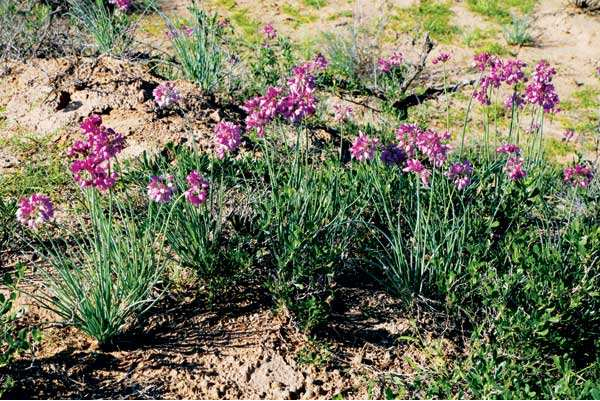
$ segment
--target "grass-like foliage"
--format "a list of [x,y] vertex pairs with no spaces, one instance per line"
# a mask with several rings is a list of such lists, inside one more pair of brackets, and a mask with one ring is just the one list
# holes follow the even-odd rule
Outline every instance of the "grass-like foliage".
[[87,202],[86,206],[89,210],[89,227],[84,225],[81,237],[74,236],[75,246],[69,246],[63,242],[54,241],[42,251],[52,268],[45,270],[42,292],[33,294],[46,307],[53,311],[68,323],[94,338],[102,345],[108,345],[132,323],[143,312],[153,305],[158,296],[155,287],[161,279],[165,264],[161,241],[163,231],[156,212],[145,215],[134,214],[131,207],[111,198],[106,202],[92,189],[86,192]]
[[346,217],[351,201],[342,186],[343,181],[341,172],[333,163],[326,168],[310,165],[306,159],[307,155],[297,146],[285,151],[286,157],[280,154],[275,157],[275,151],[270,144],[264,143],[267,168],[268,187],[256,206],[259,210],[261,230],[272,268],[267,286],[277,303],[285,307],[293,316],[294,320],[303,331],[309,332],[325,323],[329,315],[329,303],[333,298],[332,284],[343,260],[344,251],[351,240],[351,227]]
[[104,0],[68,0],[72,17],[75,19],[83,31],[87,32],[93,39],[96,50],[102,54],[109,54],[118,56],[127,52],[130,48],[133,41],[133,31],[134,25],[132,19],[127,13],[111,9]]
[[529,17],[520,17],[513,15],[511,23],[504,26],[504,35],[506,40],[508,44],[513,45],[524,46],[533,45],[535,41],[533,34],[531,32],[531,21]]
[[223,44],[223,29],[219,26],[217,14],[210,14],[194,4],[189,9],[191,16],[191,25],[177,29],[170,21],[171,29],[171,36],[176,58],[185,77],[199,85],[207,93],[212,93],[223,86],[223,80],[226,75],[225,62],[227,57]]
[[[39,340],[40,334],[38,330],[31,331],[26,328],[17,328],[15,321],[17,320],[18,314],[15,308],[15,302],[18,295],[17,286],[24,276],[24,266],[18,265],[15,274],[5,273],[0,282],[8,291],[0,293],[0,368],[4,368],[20,353],[28,350],[33,342]],[[0,378],[0,396],[12,387],[12,379],[7,374],[3,374]]]

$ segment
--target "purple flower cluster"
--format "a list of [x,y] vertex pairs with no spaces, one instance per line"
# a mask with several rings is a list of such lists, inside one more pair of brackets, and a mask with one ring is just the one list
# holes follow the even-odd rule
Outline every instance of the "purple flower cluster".
[[409,159],[406,163],[406,167],[402,170],[405,172],[411,172],[417,175],[421,180],[424,186],[428,187],[431,174],[431,171],[426,168],[422,163],[422,162],[417,159]]
[[536,66],[531,81],[526,88],[525,99],[529,103],[541,106],[545,112],[558,112],[557,106],[559,102],[559,98],[553,83],[552,82],[553,78],[556,73],[555,69],[551,67],[546,61],[541,61]]
[[520,154],[521,150],[520,147],[514,144],[507,143],[502,145],[495,149],[497,153],[506,154]]
[[439,63],[445,64],[446,62],[450,60],[451,56],[449,53],[443,52],[438,55],[432,60],[432,64],[436,65]]
[[154,100],[160,108],[167,108],[176,103],[180,100],[180,96],[177,90],[171,82],[165,82],[165,83],[158,85],[153,91]]
[[341,123],[347,121],[351,118],[353,111],[352,107],[342,105],[340,104],[336,104],[333,106],[334,114],[334,119],[337,123]]
[[568,183],[574,187],[587,188],[592,180],[594,175],[590,167],[580,164],[574,165],[576,166],[565,168],[564,173],[564,182]]
[[133,2],[132,0],[109,0],[109,3],[114,5],[123,11],[126,11],[132,6]]
[[520,155],[521,151],[520,147],[515,144],[508,143],[500,146],[496,149],[496,153],[501,154],[505,154],[510,155],[506,162],[504,169],[508,176],[510,180],[516,181],[526,177],[527,173],[523,168],[524,163],[524,159]]
[[169,176],[165,177],[152,176],[150,181],[147,187],[147,193],[149,198],[153,201],[159,203],[166,203],[170,202],[172,198],[175,191],[173,182],[173,178],[170,174]]
[[197,207],[204,203],[206,200],[208,195],[209,183],[198,171],[194,170],[187,176],[186,180],[189,186],[184,194],[187,201],[193,205]]
[[217,157],[220,159],[224,158],[226,152],[231,152],[236,150],[241,145],[241,130],[239,126],[233,123],[225,121],[221,121],[216,125],[214,130],[215,136]]
[[36,193],[27,198],[22,198],[19,203],[19,207],[16,213],[17,220],[21,223],[33,229],[44,223],[53,219],[54,215],[54,210],[53,205],[49,197],[42,194]]
[[468,161],[461,162],[463,163],[458,162],[451,165],[449,169],[446,173],[446,175],[456,186],[460,190],[465,189],[471,182],[471,177],[473,172],[473,168],[472,164]]
[[504,170],[507,174],[508,178],[513,181],[517,181],[527,176],[527,172],[523,169],[524,161],[523,157],[517,156],[512,156],[508,158],[508,159],[505,165]]
[[77,140],[67,154],[71,157],[78,157],[78,159],[73,161],[70,168],[76,182],[83,188],[94,187],[102,191],[108,190],[115,184],[117,176],[116,172],[111,172],[111,159],[115,157],[125,146],[125,142],[123,136],[117,133],[112,129],[103,126],[101,117],[97,115],[92,115],[81,124],[81,128],[86,136],[85,140]]
[[449,132],[439,133],[432,130],[424,130],[414,124],[403,124],[396,130],[396,136],[400,146],[406,153],[409,157],[413,158],[418,150],[436,167],[441,167],[447,160],[448,153],[451,148],[447,142],[450,138]]
[[270,40],[274,40],[277,36],[277,32],[276,30],[271,23],[264,25],[262,29],[263,36],[264,34],[265,39]]
[[379,140],[376,138],[372,138],[366,135],[362,132],[359,132],[359,135],[355,139],[350,149],[351,157],[358,161],[372,160],[378,145],[379,145]]
[[[479,87],[474,91],[474,98],[482,104],[486,105],[490,105],[489,92],[490,89],[498,89],[504,83],[508,85],[514,86],[521,82],[527,81],[523,69],[526,65],[523,61],[515,59],[508,60],[504,60],[486,53],[483,53],[475,56],[474,63],[477,69],[483,73],[481,78]],[[518,105],[522,104],[521,96],[516,92],[506,100],[505,105],[512,107],[514,101]]]
[[278,87],[269,87],[264,95],[255,97],[245,102],[243,108],[248,114],[246,118],[246,130],[256,129],[258,136],[263,137],[265,127],[278,116],[286,119],[292,123],[296,123],[315,112],[316,108],[316,100],[315,95],[316,87],[314,75],[317,70],[321,70],[327,66],[327,61],[322,55],[318,55],[315,60],[301,65],[294,68],[292,77],[287,80],[287,85],[285,89]]
[[398,52],[394,52],[390,57],[386,58],[380,58],[378,61],[378,70],[384,73],[387,73],[400,66],[403,64],[404,60],[402,53]]

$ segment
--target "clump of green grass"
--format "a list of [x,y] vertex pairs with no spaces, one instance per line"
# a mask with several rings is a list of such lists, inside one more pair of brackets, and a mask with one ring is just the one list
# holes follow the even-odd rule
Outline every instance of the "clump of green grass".
[[484,29],[478,28],[474,28],[474,29],[463,34],[463,42],[466,46],[470,47],[474,47],[484,42],[487,43],[492,39],[496,37],[497,30],[493,28]]
[[505,47],[499,43],[495,42],[493,42],[485,45],[481,47],[477,48],[476,53],[481,53],[483,52],[499,56],[505,56],[511,54],[511,52]]
[[446,43],[450,42],[454,37],[460,31],[458,27],[452,24],[452,18],[455,14],[451,9],[451,3],[447,1],[428,0],[424,0],[412,6],[404,8],[399,8],[397,13],[391,17],[392,21],[391,25],[392,29],[397,29],[403,32],[408,32],[416,30],[428,31],[434,39]]
[[538,0],[467,0],[467,4],[470,10],[477,13],[492,19],[497,22],[503,24],[509,23],[511,19],[511,11],[516,11],[522,14],[528,14],[532,12]]
[[249,9],[245,8],[241,8],[235,10],[231,16],[231,19],[237,29],[238,28],[243,33],[244,39],[249,43],[257,43],[261,40],[261,36],[259,34],[259,30],[261,23],[250,16]]
[[534,44],[535,40],[531,31],[531,22],[530,18],[526,16],[524,17],[512,16],[512,20],[511,23],[504,26],[504,35],[506,40],[509,45],[529,46]]
[[580,107],[588,109],[594,109],[600,107],[600,90],[593,88],[585,88],[580,90],[573,93],[572,95],[577,101]]
[[301,9],[290,4],[285,4],[281,6],[281,11],[285,14],[289,16],[293,21],[294,27],[298,27],[305,24],[311,23],[317,20],[319,18],[315,15],[302,10]]
[[26,193],[38,192],[55,195],[64,195],[64,189],[71,181],[63,162],[65,148],[54,144],[52,135],[41,137],[34,135],[18,135],[0,141],[0,146],[15,154],[18,159],[28,160],[15,170],[0,175],[0,196],[7,197],[18,197]]

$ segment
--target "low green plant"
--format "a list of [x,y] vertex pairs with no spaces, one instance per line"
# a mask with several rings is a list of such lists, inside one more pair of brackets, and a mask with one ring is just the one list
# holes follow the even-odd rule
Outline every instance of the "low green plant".
[[13,0],[2,0],[0,3],[0,59],[11,58],[18,58],[39,55],[38,50],[42,49],[44,42],[42,36],[42,32],[48,30],[52,20],[51,9],[48,5],[32,0],[19,1]]
[[226,74],[226,67],[225,63],[227,56],[223,43],[223,29],[219,26],[217,14],[209,14],[194,3],[189,9],[191,16],[191,27],[184,27],[190,31],[179,31],[169,20],[166,24],[170,25],[172,41],[176,59],[185,77],[196,83],[207,93],[213,93],[223,87]]
[[96,189],[85,190],[86,206],[89,211],[89,225],[81,225],[81,235],[75,234],[72,245],[58,240],[52,240],[50,245],[38,251],[49,263],[52,268],[44,270],[42,288],[32,295],[46,308],[54,312],[68,324],[77,328],[97,340],[101,346],[107,346],[158,299],[157,287],[165,267],[165,259],[162,253],[162,238],[166,227],[157,228],[162,223],[158,217],[159,213],[151,213],[151,209],[146,215],[135,213],[132,206],[116,200],[111,194],[108,199],[101,198]]
[[533,45],[535,41],[533,35],[530,30],[531,30],[531,21],[528,16],[520,17],[513,15],[511,23],[504,26],[504,36],[506,40],[509,45],[528,46]]
[[[274,158],[275,153],[268,143],[262,142],[264,153],[266,158],[268,187],[257,205],[264,244],[268,252],[268,263],[273,267],[267,285],[276,302],[287,309],[300,329],[305,332],[310,332],[321,326],[327,321],[330,311],[329,305],[334,296],[333,283],[343,261],[344,252],[351,239],[351,226],[346,219],[346,212],[351,205],[347,191],[343,191],[339,168],[334,165],[314,167],[306,163],[306,155],[298,145],[287,153]],[[284,162],[286,156],[290,162]]]
[[[32,344],[40,340],[40,333],[37,329],[17,328],[16,321],[19,317],[19,313],[15,308],[15,302],[18,296],[18,284],[23,279],[25,270],[23,265],[17,265],[15,274],[5,273],[1,279],[1,283],[7,290],[0,293],[0,368],[5,368],[21,353],[30,349]],[[3,374],[0,378],[0,397],[12,387],[13,383],[10,376]]]
[[109,54],[119,56],[124,54],[130,49],[133,42],[134,26],[132,18],[127,13],[110,9],[104,0],[68,0],[70,8],[70,13],[77,22],[81,28],[93,38],[95,48],[102,54]]

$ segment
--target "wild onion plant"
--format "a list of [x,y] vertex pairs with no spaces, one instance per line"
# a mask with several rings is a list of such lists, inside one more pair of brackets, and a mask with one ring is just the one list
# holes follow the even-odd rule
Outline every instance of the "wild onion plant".
[[329,305],[334,295],[333,284],[345,257],[345,251],[352,239],[352,229],[346,215],[353,202],[342,188],[341,170],[334,164],[324,166],[312,165],[300,144],[301,129],[299,129],[297,145],[288,150],[275,149],[269,142],[262,140],[261,144],[267,167],[267,189],[257,205],[260,216],[260,223],[272,270],[267,286],[276,302],[287,309],[301,330],[305,332],[310,332],[325,323],[329,315]]
[[102,54],[121,55],[129,50],[133,41],[133,22],[130,16],[126,12],[111,10],[104,0],[68,0],[71,14],[81,27],[85,31],[93,38],[97,49]]
[[506,40],[509,45],[530,46],[534,44],[535,40],[531,31],[531,20],[529,16],[520,17],[513,15],[511,23],[505,26],[504,27],[504,35]]
[[42,272],[44,278],[41,292],[33,294],[45,307],[54,312],[65,321],[97,340],[100,345],[108,345],[145,311],[153,305],[160,295],[156,287],[161,280],[165,265],[162,240],[165,228],[156,213],[148,212],[145,216],[135,213],[132,206],[119,202],[112,197],[105,201],[96,189],[84,190],[90,220],[88,225],[82,224],[82,237],[74,236],[74,245],[52,241],[48,248],[40,250],[40,254],[47,254],[47,260],[52,268]]
[[225,77],[227,54],[224,46],[223,29],[219,24],[217,13],[211,15],[194,4],[189,9],[191,16],[191,26],[175,27],[171,21],[166,20],[170,30],[169,34],[175,51],[175,57],[180,66],[184,76],[188,79],[196,83],[207,93],[212,93],[223,86]]

